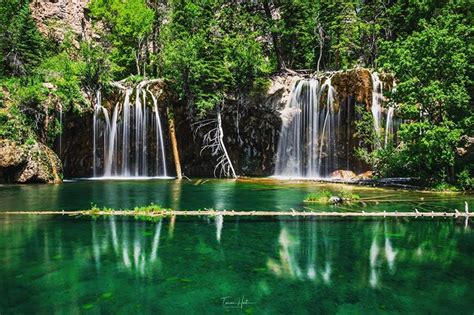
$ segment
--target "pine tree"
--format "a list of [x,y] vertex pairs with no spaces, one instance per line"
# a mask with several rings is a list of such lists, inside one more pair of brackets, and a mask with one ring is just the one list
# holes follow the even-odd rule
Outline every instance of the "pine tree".
[[2,56],[2,67],[4,72],[14,75],[26,75],[30,73],[33,67],[37,65],[41,60],[44,49],[44,40],[35,23],[32,18],[29,6],[29,1],[7,0],[0,5],[1,10],[0,19],[1,23],[0,48]]

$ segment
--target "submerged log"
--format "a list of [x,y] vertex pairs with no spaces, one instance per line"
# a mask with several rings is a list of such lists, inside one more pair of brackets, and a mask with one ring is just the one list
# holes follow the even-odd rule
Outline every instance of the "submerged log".
[[400,212],[394,211],[388,212],[384,211],[372,212],[312,212],[296,211],[292,210],[288,211],[245,211],[223,210],[196,210],[192,211],[180,210],[162,210],[147,212],[149,211],[113,210],[98,211],[94,210],[64,211],[12,211],[0,212],[0,214],[7,215],[61,215],[78,216],[82,215],[95,216],[137,216],[141,217],[186,216],[250,216],[273,217],[283,216],[302,217],[331,217],[335,218],[360,217],[376,218],[397,217],[412,217],[416,218],[420,217],[435,218],[469,218],[474,216],[474,213],[469,212],[466,206],[466,212],[461,212],[456,209],[455,212],[420,212],[416,209],[412,212]]

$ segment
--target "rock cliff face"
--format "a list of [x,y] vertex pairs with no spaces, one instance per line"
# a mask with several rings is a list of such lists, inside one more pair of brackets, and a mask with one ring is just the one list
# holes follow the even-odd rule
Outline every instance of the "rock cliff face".
[[[311,77],[311,74],[288,72],[272,77],[268,90],[256,96],[241,95],[228,98],[222,110],[223,127],[225,136],[224,141],[237,173],[241,175],[264,176],[272,175],[274,171],[277,147],[285,108],[294,85],[299,80]],[[340,169],[351,170],[357,173],[368,171],[369,167],[355,157],[354,151],[359,145],[359,140],[354,137],[355,123],[359,118],[354,106],[361,106],[369,111],[372,99],[372,84],[370,72],[365,69],[357,69],[352,71],[333,73],[333,79],[338,105],[341,110],[341,127],[338,132],[337,154]],[[194,120],[190,117],[188,107],[181,103],[173,103],[174,117],[183,174],[190,177],[212,177],[217,158],[212,156],[208,150],[201,151],[205,130],[195,132]],[[64,166],[65,177],[92,177],[92,133],[92,114],[86,114],[80,117],[67,113],[65,117],[65,125],[63,137],[63,151],[61,155]],[[173,169],[167,120],[163,104],[160,102],[164,138],[169,171]],[[104,97],[104,103],[113,98],[113,94]],[[167,98],[164,102],[171,102]]]
[[52,150],[43,144],[39,143],[35,143],[30,145],[19,145],[14,142],[7,140],[0,140],[0,181],[4,181],[10,183],[56,183],[61,182],[62,168],[60,160]]
[[86,38],[92,36],[92,29],[91,22],[87,14],[88,13],[87,6],[90,0],[33,0],[30,5],[32,15],[36,22],[40,31],[44,34],[48,34],[52,35],[59,40],[63,39],[65,33],[69,30],[78,35],[82,38]]

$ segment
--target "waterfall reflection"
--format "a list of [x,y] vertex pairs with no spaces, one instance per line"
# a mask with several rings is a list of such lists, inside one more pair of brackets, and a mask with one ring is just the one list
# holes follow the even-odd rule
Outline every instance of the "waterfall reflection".
[[[441,225],[438,231],[439,237],[446,238],[447,245],[443,250],[437,246],[435,241],[425,239],[423,235],[434,233],[435,226],[431,225],[427,230],[410,232],[405,222],[351,222],[353,231],[348,231],[344,222],[317,220],[282,220],[279,224],[279,231],[277,235],[273,234],[276,242],[275,251],[269,250],[269,256],[264,262],[269,272],[281,278],[331,285],[338,280],[341,274],[353,274],[351,281],[356,281],[363,287],[380,288],[384,279],[388,282],[392,276],[396,276],[398,261],[438,262],[446,265],[453,260],[455,255],[456,242],[449,240],[448,234],[453,233],[455,225]],[[155,223],[138,221],[134,222],[113,218],[91,222],[91,258],[98,272],[104,264],[105,256],[110,264],[110,256],[117,258],[111,260],[120,267],[141,275],[152,274],[161,268],[159,253],[160,242],[162,235],[163,225],[168,225],[168,233],[166,237],[170,245],[184,240],[181,235],[175,240],[169,235],[171,227],[174,231],[177,218],[161,219]],[[222,238],[224,227],[224,216],[204,217],[205,227],[192,221],[182,220],[182,230],[195,235],[194,229],[198,229],[202,244],[211,244],[213,239],[222,253],[228,250],[235,239],[232,235],[236,229],[230,229],[228,238]],[[252,246],[242,239],[238,241]],[[234,219],[229,219],[230,228]],[[51,256],[45,252],[45,257]]]
[[216,238],[218,243],[220,243],[221,239],[223,225],[223,221],[224,221],[223,215],[217,215],[215,219],[216,233]]
[[[137,221],[133,223],[126,221],[122,221],[122,224],[117,224],[116,218],[112,217],[110,219],[99,222],[92,221],[92,254],[96,265],[96,269],[99,270],[101,265],[101,256],[109,255],[111,254],[116,256],[118,266],[124,268],[142,275],[152,273],[152,269],[159,268],[159,261],[158,252],[162,228],[162,222],[161,218],[150,230],[150,223]],[[113,253],[108,253],[111,247]],[[98,233],[99,229],[103,233]]]
[[285,222],[283,221],[278,239],[279,249],[279,261],[271,258],[267,260],[267,267],[278,276],[294,279],[309,280],[316,282],[321,281],[327,284],[331,282],[333,251],[333,243],[329,239],[329,230],[330,226],[317,221],[303,221]]
[[[380,224],[376,223],[373,231],[373,235],[372,242],[370,250],[370,276],[369,283],[372,288],[376,288],[379,284],[380,278],[379,274],[382,272],[381,270],[384,263],[386,261],[390,275],[395,273],[395,259],[398,253],[395,249],[390,238],[391,232],[385,221],[385,223],[381,229]],[[383,243],[379,240],[378,235],[383,234]],[[383,245],[383,251],[384,257],[381,253],[382,243]]]
[[[382,224],[377,222],[369,223],[353,223],[359,225],[358,237],[347,237],[348,232],[343,230],[343,225],[327,221],[309,220],[305,221],[282,221],[278,238],[278,247],[277,258],[267,258],[267,268],[278,277],[310,281],[317,283],[331,284],[334,275],[338,270],[353,269],[353,273],[359,277],[366,277],[360,282],[373,288],[379,287],[383,277],[395,275],[397,258],[400,251],[393,240],[393,236],[399,236],[407,234],[402,224],[396,223]],[[411,251],[405,250],[404,256],[413,259],[416,253],[421,260],[423,254],[422,250]],[[350,259],[351,255],[367,260],[354,264]]]

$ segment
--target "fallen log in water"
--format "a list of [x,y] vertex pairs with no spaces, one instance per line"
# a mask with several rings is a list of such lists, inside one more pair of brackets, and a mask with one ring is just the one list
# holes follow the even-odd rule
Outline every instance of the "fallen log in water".
[[45,215],[92,216],[128,216],[151,217],[174,216],[258,216],[273,217],[277,216],[308,217],[377,217],[381,218],[390,217],[420,217],[437,218],[444,217],[459,218],[457,217],[468,218],[474,216],[474,214],[468,211],[462,212],[455,210],[455,212],[420,212],[416,210],[412,212],[358,212],[315,212],[293,211],[261,211],[207,210],[186,211],[174,210],[144,211],[110,210],[101,211],[93,210],[67,211],[12,211],[0,212],[0,214],[7,215]]

